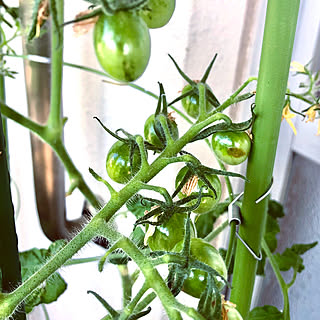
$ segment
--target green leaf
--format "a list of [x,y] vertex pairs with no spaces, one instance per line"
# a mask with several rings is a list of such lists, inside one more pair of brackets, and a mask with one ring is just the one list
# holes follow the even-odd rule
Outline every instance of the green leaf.
[[283,313],[279,311],[276,307],[268,305],[261,307],[257,307],[250,311],[249,315],[247,320],[283,320],[284,318]]
[[[271,252],[275,251],[277,247],[277,235],[280,231],[280,227],[279,224],[278,219],[284,217],[284,212],[283,207],[281,204],[274,200],[269,200],[268,204],[268,208],[266,226],[264,237],[266,241]],[[264,251],[262,254],[263,257],[261,261],[259,261],[257,269],[257,275],[264,275],[265,263],[266,259]]]
[[269,200],[268,207],[268,215],[274,218],[281,218],[285,216],[284,209],[283,211],[283,206],[281,204],[274,200]]
[[[31,312],[35,306],[43,303],[48,304],[52,302],[57,300],[60,295],[65,291],[67,287],[66,283],[59,273],[55,272],[40,286],[29,295],[25,301],[25,309],[26,313]],[[52,256],[65,245],[66,242],[63,240],[58,240],[50,245],[48,249],[40,249],[34,248],[30,250],[20,253],[21,273],[23,283],[34,273]]]
[[127,208],[136,218],[140,218],[144,216],[145,215],[145,211],[150,211],[152,206],[156,205],[155,204],[147,200],[142,200],[143,198],[141,195],[137,194],[128,200],[126,204]]
[[289,271],[292,267],[294,271],[301,272],[305,268],[303,264],[303,259],[299,256],[305,253],[307,251],[316,246],[318,242],[312,242],[314,243],[306,244],[296,244],[294,245],[290,248],[288,248],[281,254],[278,253],[274,255],[275,258],[281,271]]

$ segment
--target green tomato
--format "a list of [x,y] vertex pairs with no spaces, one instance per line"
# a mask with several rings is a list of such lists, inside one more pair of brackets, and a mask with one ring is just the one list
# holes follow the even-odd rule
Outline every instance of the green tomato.
[[[195,95],[190,95],[186,97],[181,100],[183,108],[190,117],[194,118],[198,118],[199,112],[199,96],[194,94]],[[182,94],[186,93],[192,89],[192,85],[188,84],[182,89]],[[213,106],[206,99],[206,111],[209,112],[213,109]],[[206,90],[210,90],[211,91],[210,87],[206,84]]]
[[[185,226],[187,219],[187,214],[183,213],[176,213],[164,224],[160,226],[157,226],[153,235],[148,238],[148,244],[151,250],[156,251],[162,250],[167,251],[171,251],[177,243],[184,239],[185,233]],[[191,228],[191,236],[194,236],[194,230],[192,225]]]
[[[215,248],[209,243],[202,239],[198,238],[192,238],[190,246],[190,253],[192,257],[206,264],[218,272],[222,277],[227,278],[227,269],[225,263],[223,259],[216,248]],[[186,293],[196,298],[200,298],[202,292],[206,289],[207,279],[207,273],[204,271],[196,269],[191,269],[190,273],[188,277],[184,282],[182,290]],[[173,252],[180,252],[183,247],[183,240],[174,247]],[[216,283],[220,291],[224,286],[223,280],[216,277]]]
[[[147,141],[151,144],[157,147],[161,148],[165,147],[157,135],[155,131],[155,116],[153,113],[146,121],[144,127],[144,136],[146,140]],[[177,140],[179,136],[178,128],[177,125],[174,120],[172,120],[169,118],[171,117],[167,118],[167,123],[173,140]]]
[[[210,195],[213,197],[202,197],[200,204],[197,209],[193,211],[194,213],[201,214],[207,213],[209,211],[220,201],[221,195],[221,183],[217,175],[209,174],[205,176],[210,182],[215,190],[217,195],[217,198],[214,193],[211,189],[207,188],[202,188],[202,195]],[[183,179],[188,170],[188,167],[184,167],[178,172],[175,183],[176,189],[180,183]],[[191,195],[199,193],[201,187],[205,185],[203,181],[199,179],[191,193]],[[178,193],[178,197],[181,199],[185,198],[187,195],[181,191]],[[187,204],[189,206],[194,204],[198,201],[196,199]]]
[[113,16],[101,15],[94,28],[94,46],[97,58],[101,65],[108,75],[116,80],[126,82],[134,81],[142,75],[146,68],[149,61],[151,47],[149,30],[142,18],[137,13],[129,11],[117,11]]
[[227,319],[230,320],[243,320],[242,316],[241,315],[236,309],[236,308],[227,304],[224,304],[223,306],[227,315]]
[[237,165],[245,161],[249,154],[251,147],[251,141],[247,133],[242,131],[229,131],[227,132],[217,132],[212,135],[212,147],[214,152],[219,159],[223,162],[230,165]]
[[138,171],[141,165],[141,159],[139,150],[136,148],[133,155],[133,164],[131,168],[130,163],[130,147],[125,143],[121,141],[116,141],[110,149],[107,155],[106,162],[106,169],[109,176],[112,180],[118,183],[124,184],[128,182]]
[[149,28],[153,29],[158,28],[160,28],[167,24],[171,18],[175,9],[175,0],[149,0],[147,7],[147,9],[143,10],[141,10],[140,14],[141,16],[144,20]]

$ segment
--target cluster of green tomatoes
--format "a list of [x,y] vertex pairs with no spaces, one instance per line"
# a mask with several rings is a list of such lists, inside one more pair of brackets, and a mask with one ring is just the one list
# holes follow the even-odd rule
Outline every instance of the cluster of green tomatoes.
[[[130,138],[115,142],[107,154],[106,163],[106,169],[110,178],[117,183],[124,184],[131,180],[139,170],[141,163],[140,150]],[[148,235],[145,239],[145,243],[153,251],[162,251],[181,252],[186,232],[187,213],[173,214],[169,220],[160,226],[155,227],[151,233],[147,231]],[[251,145],[251,139],[245,131],[224,131],[213,133],[211,143],[212,149],[217,157],[226,164],[235,165],[242,163],[247,159]],[[216,174],[207,174],[206,178],[211,184],[216,192],[206,186],[206,181],[196,176],[191,177],[177,195],[181,199],[191,195],[198,195],[200,191],[209,196],[202,197],[199,206],[192,211],[197,215],[205,214],[214,208],[219,203],[221,196],[221,182]],[[144,126],[144,142],[147,150],[161,153],[165,148],[165,139],[161,127],[157,121],[160,114],[166,116],[166,122],[172,139],[176,141],[179,137],[178,127],[171,114],[160,112],[158,101],[158,107],[156,112],[148,117]],[[191,226],[191,233],[190,254],[196,259],[208,265],[219,273],[223,278],[227,278],[227,271],[225,263],[218,250],[203,239],[194,237],[196,233],[193,226]],[[207,273],[201,270],[191,269],[189,277],[184,281],[182,291],[194,297],[199,298],[206,287]],[[184,110],[190,117],[197,118],[199,114],[199,100],[197,95],[190,95],[181,100]],[[188,167],[183,167],[178,173],[175,180],[175,189],[179,186],[188,172]],[[237,310],[226,305],[225,309],[229,308],[228,319],[242,319]],[[224,282],[216,281],[220,291],[224,286]],[[211,111],[213,107],[207,102],[207,112]],[[188,84],[183,90],[187,92],[190,88]],[[198,200],[192,200],[191,204]]]
[[168,23],[172,16],[175,8],[175,0],[150,0],[144,9],[138,10],[120,10],[112,15],[101,15],[95,26],[94,33],[94,46],[97,58],[102,67],[108,74],[112,78],[121,82],[130,82],[135,80],[141,76],[145,70],[148,64],[151,52],[151,44],[149,28],[153,29],[162,27]]

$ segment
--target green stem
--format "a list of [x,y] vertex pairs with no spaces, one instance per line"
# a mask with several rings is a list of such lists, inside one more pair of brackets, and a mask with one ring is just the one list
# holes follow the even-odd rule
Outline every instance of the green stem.
[[209,242],[211,241],[221,233],[228,225],[228,220],[227,220],[223,222],[220,226],[209,233],[204,239],[204,240]]
[[50,318],[46,307],[45,304],[41,304],[44,314],[45,318],[45,320],[50,320]]
[[177,319],[182,320],[180,313],[175,309],[176,301],[163,279],[161,277],[156,268],[154,268],[150,260],[145,257],[132,241],[124,237],[106,224],[101,228],[101,236],[109,238],[111,237],[119,239],[115,242],[134,260],[141,271],[145,277],[147,284],[156,292],[164,307],[169,318],[174,320]]
[[132,292],[132,284],[131,279],[127,265],[118,265],[118,267],[121,277],[122,281],[123,297],[123,308],[125,308],[131,300]]
[[67,171],[70,179],[70,183],[73,189],[78,187],[79,189],[86,198],[96,209],[100,209],[100,204],[96,198],[94,194],[85,182],[81,174],[77,169],[71,159],[61,139],[54,134],[52,136],[52,131],[50,128],[40,125],[26,117],[20,114],[5,104],[0,102],[0,109],[6,117],[18,123],[33,132],[37,134],[40,138],[51,146],[63,164]]
[[80,258],[72,259],[67,261],[64,265],[65,266],[69,266],[81,264],[86,263],[95,262],[99,261],[102,257],[103,256],[94,256],[96,257]]
[[124,309],[119,319],[120,320],[125,320],[132,314],[135,309],[137,304],[145,293],[150,287],[145,283],[144,283],[142,287],[137,294],[132,300]]
[[283,297],[284,301],[284,311],[283,309],[284,320],[290,320],[290,312],[289,301],[288,290],[288,286],[285,282],[282,276],[278,265],[264,238],[263,238],[261,242],[262,249],[264,250],[277,279],[282,292]]
[[232,223],[231,221],[230,227],[229,242],[225,260],[226,266],[228,271],[229,271],[233,254],[234,254],[234,248],[236,240],[236,224],[234,220]]
[[[51,33],[51,80],[50,103],[50,111],[47,124],[49,128],[57,131],[62,133],[61,105],[62,89],[62,82],[63,60],[63,33],[56,29],[55,24],[52,24]],[[64,22],[64,0],[55,0],[56,8],[56,13],[59,26]]]
[[93,218],[90,223],[79,232],[71,241],[67,243],[65,247],[58,252],[43,266],[20,286],[6,297],[7,302],[2,308],[0,305],[0,319],[4,318],[9,317],[18,305],[27,297],[44,281],[52,274],[56,271],[69,259],[86,244],[95,236],[97,235],[97,231],[103,223],[102,219]]
[[296,94],[291,92],[287,92],[286,95],[289,96],[293,97],[309,104],[312,105],[313,103],[312,101],[299,94]]
[[134,310],[136,313],[140,312],[146,308],[156,297],[156,294],[153,292],[152,292],[146,296],[136,307]]
[[[267,197],[256,205],[255,201],[268,190],[271,181],[281,120],[282,110],[285,98],[290,63],[296,26],[299,7],[299,0],[269,0],[268,3],[257,88],[255,113],[257,117],[253,125],[253,131],[254,141],[248,161],[247,177],[250,182],[245,184],[244,197],[242,207],[242,214],[243,222],[240,228],[240,237],[259,255],[261,240],[264,232],[268,199]],[[239,240],[237,245],[233,280],[230,300],[237,305],[237,309],[246,320],[250,306],[256,273],[257,261]]]

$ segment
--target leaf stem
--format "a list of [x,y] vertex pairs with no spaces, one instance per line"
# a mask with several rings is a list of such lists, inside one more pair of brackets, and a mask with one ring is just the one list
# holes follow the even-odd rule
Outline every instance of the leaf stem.
[[289,301],[288,290],[288,286],[285,282],[282,276],[278,265],[264,238],[263,238],[261,242],[261,246],[264,251],[265,252],[268,259],[277,279],[282,292],[283,297],[284,301],[284,308],[283,312],[284,316],[284,320],[290,320],[290,310]]

